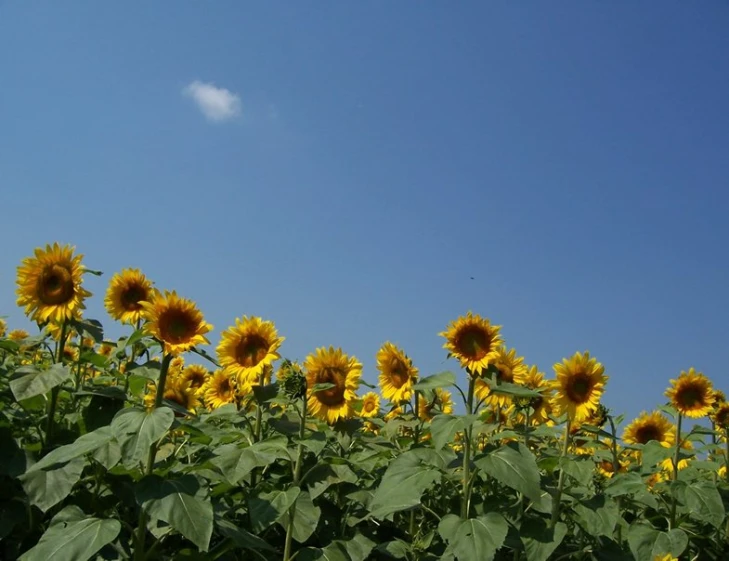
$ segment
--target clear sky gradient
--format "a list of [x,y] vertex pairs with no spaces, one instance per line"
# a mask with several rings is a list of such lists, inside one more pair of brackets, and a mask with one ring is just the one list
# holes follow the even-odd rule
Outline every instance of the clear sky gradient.
[[[113,337],[125,332],[105,315],[103,297],[110,274],[124,267],[139,267],[158,284],[195,300],[216,329],[211,342],[238,316],[254,314],[274,321],[285,339],[283,355],[301,359],[318,346],[338,345],[364,362],[366,380],[376,381],[375,353],[387,339],[404,347],[424,375],[449,368],[438,332],[469,309],[501,324],[508,344],[552,377],[553,362],[587,348],[605,365],[610,378],[604,403],[631,416],[662,403],[669,379],[693,365],[729,391],[729,221],[729,4],[725,2],[300,2],[125,2],[0,0],[0,182],[2,256],[0,311],[16,328],[29,326],[15,302],[15,268],[36,246],[55,241],[76,245],[89,267],[105,271],[104,278],[89,277],[84,285],[94,293],[86,316],[102,319]],[[237,94],[240,109],[217,121],[207,118],[186,88],[196,81]]]

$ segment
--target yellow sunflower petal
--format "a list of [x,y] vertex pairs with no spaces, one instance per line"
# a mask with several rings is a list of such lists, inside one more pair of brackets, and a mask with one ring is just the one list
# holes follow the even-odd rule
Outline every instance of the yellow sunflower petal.
[[480,374],[497,357],[498,349],[503,343],[500,333],[501,326],[492,325],[489,320],[469,311],[466,315],[460,317],[449,325],[446,331],[439,334],[447,339],[444,348],[448,350],[450,355],[460,361],[462,367],[466,368],[473,374]]
[[671,385],[665,393],[666,397],[670,399],[672,405],[682,414],[688,417],[695,418],[703,417],[709,414],[712,410],[715,400],[715,393],[709,379],[692,367],[688,372],[682,371],[678,378],[670,381]]
[[[358,389],[362,372],[362,364],[354,357],[350,357],[339,348],[328,348],[321,347],[305,358],[304,367],[306,371],[308,392],[308,408],[312,415],[325,421],[331,425],[342,419],[350,418],[354,416],[353,402],[357,399],[356,390]],[[333,387],[319,391],[314,392],[313,387],[318,384],[333,384]]]
[[418,376],[418,369],[414,367],[411,359],[399,348],[387,341],[377,353],[377,365],[379,372],[379,382],[383,398],[387,399],[394,403],[398,403],[409,400],[412,396],[413,386]]
[[553,405],[558,415],[566,413],[572,421],[580,422],[586,420],[598,407],[608,377],[604,375],[604,367],[587,353],[578,353],[554,365],[556,380],[551,383],[554,391]]
[[203,315],[192,301],[178,296],[175,291],[165,291],[164,294],[158,294],[152,302],[142,301],[143,311],[143,317],[146,321],[144,328],[145,332],[163,342],[165,353],[175,355],[189,350],[197,345],[210,343],[205,336],[214,326],[204,321]]
[[242,385],[253,382],[263,373],[265,368],[280,358],[278,350],[285,338],[279,336],[273,322],[264,320],[259,317],[250,317],[244,316],[240,319],[236,319],[236,325],[229,328],[221,334],[221,340],[217,347],[217,353],[220,364]]
[[111,317],[123,323],[135,324],[141,319],[143,310],[141,302],[154,300],[158,292],[153,287],[152,283],[140,270],[129,268],[113,275],[109,283],[104,302],[106,308]]

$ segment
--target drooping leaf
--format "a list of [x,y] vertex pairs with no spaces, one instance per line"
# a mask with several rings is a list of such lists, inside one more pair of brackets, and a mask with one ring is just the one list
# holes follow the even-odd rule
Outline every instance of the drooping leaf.
[[430,390],[452,386],[456,384],[456,376],[453,372],[445,371],[424,378],[414,385],[413,388],[421,391],[426,390]]
[[71,372],[69,368],[61,364],[53,364],[48,370],[42,371],[32,368],[18,369],[16,372],[17,376],[10,380],[10,387],[17,401],[19,401],[31,398],[38,395],[44,394],[63,383],[71,378]]
[[725,511],[721,496],[717,488],[709,482],[702,481],[695,482],[687,486],[685,492],[685,498],[686,506],[693,517],[699,520],[707,522],[719,529],[724,519]]
[[591,499],[578,503],[573,507],[576,514],[576,521],[587,533],[595,537],[602,536],[611,537],[620,516],[617,504],[614,500],[608,499],[603,495],[597,495]]
[[80,477],[86,462],[81,457],[71,461],[59,469],[30,471],[20,476],[19,479],[31,503],[43,511],[46,511],[67,497]]
[[678,558],[684,551],[688,544],[688,535],[681,528],[675,528],[665,532],[660,532],[657,537],[651,552],[651,559],[660,556],[664,556],[669,553],[674,557]]
[[153,518],[164,521],[203,551],[207,552],[213,529],[213,509],[207,490],[207,485],[202,485],[194,475],[184,475],[177,479],[164,479],[155,475],[144,477],[137,485],[136,492],[137,500],[145,511]]
[[449,543],[445,553],[451,552],[460,561],[470,561],[478,559],[480,561],[492,561],[497,551],[503,544],[508,531],[508,524],[504,517],[497,513],[491,512],[476,518],[452,520],[452,515],[445,516],[439,526],[439,533]]
[[567,526],[561,522],[557,522],[554,528],[550,528],[545,520],[541,518],[529,518],[523,523],[519,531],[520,537],[525,549],[527,561],[547,561],[555,550],[561,543],[567,532]]
[[89,559],[104,546],[116,539],[122,527],[118,520],[102,519],[87,516],[76,506],[67,506],[52,521],[50,526],[36,545],[21,556],[19,561],[85,561]]
[[641,493],[647,490],[647,486],[639,474],[634,472],[628,473],[619,473],[614,476],[606,487],[605,490],[605,494],[609,496],[614,497],[625,495],[633,495],[637,493]]
[[435,449],[440,450],[452,441],[455,434],[463,431],[479,418],[475,415],[469,415],[457,416],[446,414],[439,414],[434,417],[431,422],[430,429]]
[[[315,506],[309,493],[304,491],[300,493],[295,503],[294,511],[293,538],[299,543],[304,543],[313,533],[316,529],[321,515],[321,509]],[[290,511],[286,511],[278,522],[285,530],[289,521]]]
[[522,444],[510,443],[476,458],[473,463],[487,474],[504,484],[522,493],[534,501],[539,501],[541,497],[540,478],[539,471],[533,454]]
[[356,483],[358,479],[357,475],[345,464],[320,464],[308,472],[305,482],[307,486],[312,498],[316,498],[323,493],[332,485],[343,482]]
[[235,444],[223,445],[214,451],[216,457],[211,461],[221,472],[228,482],[234,485],[256,468],[266,466],[279,459],[289,458],[286,437],[280,437],[261,441],[249,446],[242,448]]
[[370,513],[377,518],[383,518],[395,512],[413,507],[420,503],[420,499],[425,490],[441,478],[441,469],[446,466],[444,459],[435,450],[422,448],[409,450],[398,457],[389,465],[373,497],[369,507]]
[[114,418],[111,424],[111,432],[119,443],[122,454],[122,460],[125,467],[131,468],[146,460],[151,444],[161,438],[171,426],[174,420],[174,413],[169,407],[160,407],[148,412],[139,408],[127,408],[120,411]]
[[240,548],[266,551],[275,552],[275,548],[270,545],[266,541],[242,528],[236,526],[228,520],[221,518],[214,523],[222,535],[232,540]]
[[113,438],[110,427],[103,427],[94,431],[81,436],[73,443],[57,448],[45,456],[38,462],[28,469],[28,473],[39,470],[48,468],[56,464],[63,464],[73,459],[81,457],[94,451],[106,444]]
[[300,493],[300,487],[292,487],[285,491],[281,490],[276,490],[258,495],[249,499],[249,508],[254,532],[260,533],[284,516],[288,509],[293,505]]
[[582,458],[578,459],[574,458],[564,457],[560,459],[559,464],[566,474],[573,479],[580,485],[588,485],[592,480],[595,469],[595,464],[590,458]]

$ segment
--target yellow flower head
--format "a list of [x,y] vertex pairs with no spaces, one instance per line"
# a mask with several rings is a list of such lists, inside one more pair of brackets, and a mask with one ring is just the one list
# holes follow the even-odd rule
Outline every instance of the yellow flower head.
[[414,382],[418,379],[418,369],[414,367],[411,359],[400,349],[388,341],[377,353],[377,367],[380,372],[379,381],[383,398],[387,399],[394,403],[398,403],[409,400],[412,396]]
[[434,392],[434,397],[430,400],[426,400],[424,397],[418,400],[418,417],[422,420],[430,420],[439,412],[445,414],[451,414],[453,411],[453,403],[451,393],[446,390],[437,387]]
[[360,413],[360,417],[367,418],[375,417],[379,414],[380,404],[380,399],[378,395],[374,392],[367,392],[362,398],[362,407]]
[[727,401],[726,396],[724,392],[720,390],[716,390],[714,391],[715,403],[715,407]]
[[185,360],[183,356],[175,356],[170,362],[168,369],[168,376],[180,376],[185,366]]
[[4,337],[7,331],[7,325],[6,321],[2,318],[0,318],[0,338]]
[[724,465],[718,469],[717,474],[720,479],[726,479],[727,477],[727,467],[728,466]]
[[556,380],[551,383],[555,393],[553,405],[559,415],[567,413],[571,420],[579,422],[586,419],[597,409],[608,377],[604,375],[604,366],[586,352],[584,354],[577,352],[572,357],[554,365]]
[[208,369],[201,365],[193,364],[183,369],[180,375],[180,378],[183,383],[187,383],[192,390],[197,391],[202,387],[207,380],[209,373]]
[[236,399],[236,393],[234,381],[228,373],[222,369],[218,369],[210,376],[200,390],[205,405],[210,409],[215,409],[229,403],[235,403]]
[[236,325],[230,327],[221,334],[221,340],[217,348],[217,353],[221,366],[237,379],[238,383],[242,385],[252,382],[261,375],[265,367],[270,365],[280,357],[278,350],[285,338],[279,337],[273,322],[263,320],[259,317],[251,317],[243,316],[242,319],[236,319]]
[[42,323],[49,321],[60,323],[73,318],[78,318],[85,307],[84,300],[92,294],[81,287],[84,270],[81,264],[83,255],[74,255],[72,246],[63,246],[55,242],[53,246],[47,245],[45,249],[37,248],[34,257],[25,258],[17,271],[17,305],[25,307],[25,314],[33,320]]
[[106,294],[104,302],[106,309],[110,316],[123,323],[135,325],[142,317],[143,309],[141,302],[154,300],[158,292],[153,287],[152,282],[138,269],[127,268],[112,276]]
[[169,292],[165,290],[164,295],[160,294],[151,302],[142,301],[143,311],[143,317],[146,321],[144,328],[145,333],[153,336],[164,343],[164,353],[176,355],[189,350],[196,345],[210,343],[205,336],[214,327],[205,321],[202,314],[191,300],[179,297],[175,291]]
[[711,416],[711,419],[717,429],[729,430],[729,403],[723,402],[715,409]]
[[106,357],[110,357],[115,347],[112,345],[108,343],[102,343],[99,348],[98,350],[98,354],[99,354]]
[[[315,416],[333,425],[340,419],[349,418],[354,416],[353,403],[357,398],[356,394],[362,373],[362,364],[354,357],[349,357],[339,348],[335,349],[331,347],[327,348],[322,347],[306,357],[304,364],[307,376],[308,410]],[[314,391],[314,386],[318,384],[334,384],[326,390]]]
[[[491,363],[498,371],[496,375],[496,381],[499,383],[507,382],[505,383],[523,384],[526,378],[527,372],[527,368],[524,364],[524,358],[516,355],[516,349],[507,350],[506,346],[500,346],[496,352],[496,356]],[[482,379],[475,380],[475,393],[477,398],[484,401],[487,405],[502,407],[508,406],[512,400],[509,395],[491,393],[490,386]]]
[[671,447],[675,442],[675,430],[673,425],[664,415],[657,411],[650,413],[642,412],[641,415],[628,425],[624,430],[623,439],[626,443],[633,444],[646,444],[650,441],[655,440],[665,447]]
[[455,357],[460,363],[462,367],[466,368],[474,375],[479,375],[498,357],[498,349],[503,343],[500,331],[501,327],[492,325],[489,320],[473,314],[469,311],[466,315],[460,317],[449,325],[446,331],[439,334],[447,339],[443,347],[449,351],[449,356]]
[[[167,378],[165,386],[163,398],[167,400],[175,403],[189,411],[194,411],[198,404],[198,400],[195,390],[190,387],[188,383],[184,382],[178,378]],[[150,390],[144,398],[146,407],[152,407],[155,401],[157,392],[157,388],[155,384],[150,384]]]
[[[537,425],[551,422],[549,416],[552,411],[551,401],[552,397],[552,391],[550,383],[544,379],[544,374],[538,370],[537,366],[531,366],[528,370],[523,382],[524,387],[540,392],[541,396],[530,400],[530,404],[531,410],[529,420],[531,425]],[[526,416],[521,412],[517,412],[517,422],[522,423],[526,421]]]
[[678,378],[670,381],[671,385],[664,394],[670,399],[672,405],[682,414],[688,417],[695,418],[699,418],[708,415],[711,411],[715,401],[715,393],[709,379],[701,373],[697,373],[693,367],[688,372],[682,371]]
[[8,335],[8,339],[18,342],[30,337],[29,332],[23,329],[15,329],[10,331],[7,335]]

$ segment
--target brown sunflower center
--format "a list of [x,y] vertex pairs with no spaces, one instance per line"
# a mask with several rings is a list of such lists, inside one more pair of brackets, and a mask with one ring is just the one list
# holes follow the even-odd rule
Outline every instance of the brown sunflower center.
[[190,387],[196,389],[201,387],[205,383],[206,379],[206,373],[198,370],[192,370],[187,372],[186,376],[186,380],[189,381]]
[[485,330],[476,326],[467,326],[460,331],[456,337],[455,345],[459,353],[467,357],[472,360],[480,360],[487,355],[490,350],[491,344],[491,338]]
[[229,378],[224,378],[218,382],[215,386],[215,393],[218,398],[222,400],[231,400],[233,396],[234,392],[233,387]]
[[729,407],[723,407],[718,410],[715,416],[715,424],[721,428],[725,428],[729,427]]
[[160,337],[166,342],[173,344],[183,343],[191,339],[195,334],[197,329],[198,323],[194,317],[182,310],[175,309],[171,309],[160,314],[159,321],[159,327]]
[[375,405],[374,401],[366,401],[364,404],[364,408],[365,412],[371,412],[375,410]]
[[258,365],[267,356],[270,344],[264,337],[254,334],[242,336],[235,348],[235,356],[236,360],[241,366],[249,368]]
[[704,397],[705,393],[702,387],[693,384],[686,386],[679,391],[676,396],[676,401],[684,408],[689,408],[699,407],[704,405]]
[[654,425],[645,425],[637,429],[636,434],[636,441],[641,444],[645,444],[652,440],[659,441],[659,442],[663,440],[663,434],[661,430]]
[[314,394],[320,402],[329,407],[338,406],[344,403],[345,381],[346,375],[340,368],[332,367],[324,367],[316,377],[316,383],[325,384],[333,384],[333,387],[320,391]]
[[571,402],[580,404],[588,401],[593,387],[590,377],[584,373],[577,373],[569,380],[566,389],[566,394]]
[[75,288],[71,271],[67,268],[57,264],[53,264],[45,268],[41,274],[38,285],[38,297],[41,302],[46,305],[58,305],[65,304],[73,299],[75,292]]
[[166,389],[164,393],[164,399],[175,403],[186,409],[188,408],[189,402],[187,394],[185,392],[175,389]]
[[392,383],[398,389],[407,383],[409,379],[409,374],[407,366],[403,361],[397,358],[392,358],[390,363],[389,376]]
[[138,311],[142,309],[140,302],[147,298],[147,291],[142,287],[138,285],[131,285],[122,292],[120,298],[123,308],[128,311]]
[[500,382],[512,383],[514,378],[512,369],[508,366],[503,364],[497,364],[498,373],[497,378]]

